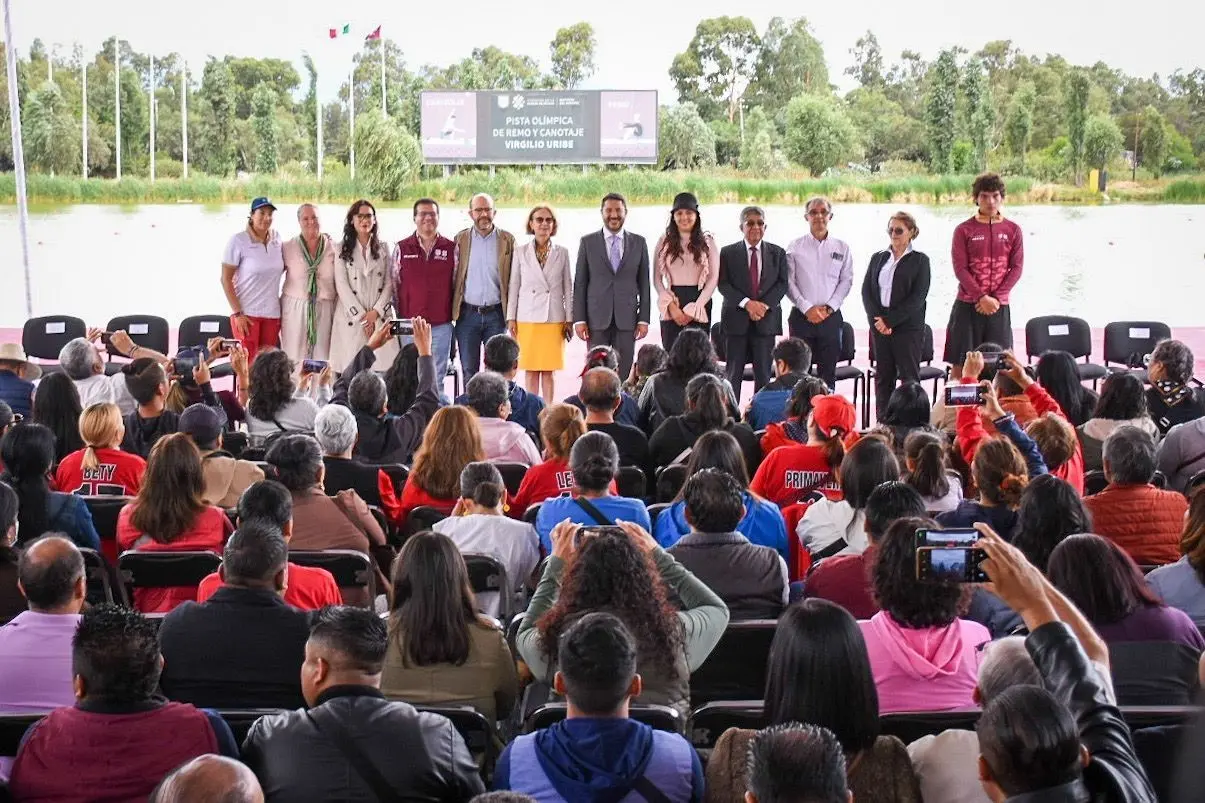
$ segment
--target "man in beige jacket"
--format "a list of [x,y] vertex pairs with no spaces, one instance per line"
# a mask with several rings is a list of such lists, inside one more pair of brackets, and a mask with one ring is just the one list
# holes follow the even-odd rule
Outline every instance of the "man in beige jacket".
[[222,423],[215,409],[202,404],[194,404],[185,409],[179,420],[179,431],[188,434],[201,452],[204,471],[205,487],[203,499],[206,504],[227,508],[236,506],[244,490],[251,485],[264,479],[264,472],[255,463],[235,458],[222,450]]
[[474,225],[459,232],[454,239],[456,246],[456,262],[453,280],[452,320],[455,325],[455,337],[465,385],[480,369],[482,348],[491,337],[506,332],[508,290],[515,244],[513,234],[494,226],[495,209],[492,197],[481,192],[470,200],[470,215]]

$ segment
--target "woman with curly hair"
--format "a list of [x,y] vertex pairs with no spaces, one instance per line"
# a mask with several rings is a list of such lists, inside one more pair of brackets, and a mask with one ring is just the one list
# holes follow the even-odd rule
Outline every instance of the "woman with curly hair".
[[707,332],[693,327],[681,331],[669,353],[666,370],[649,378],[639,399],[642,427],[650,436],[668,417],[685,413],[686,401],[686,385],[697,375],[706,373],[720,377],[725,390],[726,400],[732,418],[738,420],[737,400],[732,388],[719,369],[714,348]]
[[[304,374],[299,384],[294,381],[293,364],[286,353],[278,349],[265,349],[258,354],[251,366],[246,410],[249,446],[263,446],[272,435],[287,432],[301,432],[312,433],[318,409],[330,400],[332,372],[329,365],[320,375]],[[317,402],[310,398],[309,389],[316,380],[319,385]]]
[[785,420],[768,424],[760,441],[763,455],[769,455],[771,451],[779,447],[806,444],[808,440],[808,417],[812,410],[813,398],[829,394],[828,386],[818,377],[805,373],[794,386],[786,408],[786,416]]
[[1092,519],[1079,494],[1068,482],[1048,473],[1033,479],[1022,492],[1018,509],[1016,533],[1012,541],[1039,570],[1046,572],[1051,553],[1068,536],[1092,531]]
[[1103,444],[1110,434],[1120,427],[1129,425],[1144,430],[1157,443],[1160,437],[1158,428],[1148,412],[1147,401],[1142,380],[1130,373],[1117,373],[1106,377],[1101,386],[1101,393],[1091,418],[1076,429],[1082,447],[1084,471],[1103,470]]
[[424,432],[400,500],[401,514],[403,521],[416,506],[431,506],[450,515],[460,497],[460,479],[462,471],[469,463],[486,461],[476,415],[467,407],[454,405],[438,409]]
[[[552,553],[519,630],[516,642],[519,653],[537,679],[551,683],[557,664],[558,639],[578,616],[589,611],[604,611],[614,614],[629,628],[638,646],[638,673],[643,677],[643,693],[634,702],[669,705],[685,715],[690,711],[689,678],[713,650],[728,624],[729,612],[723,601],[658,545],[644,528],[623,521],[617,526],[583,528],[567,521],[554,528]],[[671,592],[681,603],[679,608],[669,602]]]
[[865,640],[882,712],[945,710],[976,707],[972,694],[976,686],[981,646],[991,640],[991,633],[981,624],[958,618],[969,602],[970,586],[948,581],[917,579],[916,530],[938,528],[932,519],[906,518],[893,523],[879,543],[871,572],[874,594],[881,610],[870,619],[859,622]]
[[[380,321],[385,319],[394,294],[389,248],[379,236],[376,209],[369,201],[362,199],[352,203],[347,212],[334,268],[336,297],[330,348],[330,361],[336,370],[342,371],[360,349],[364,347]],[[391,362],[396,354],[396,345],[390,343],[377,353],[378,362]]]
[[666,230],[654,247],[654,287],[661,319],[661,340],[666,350],[671,350],[679,334],[687,327],[698,328],[707,333],[711,312],[711,299],[717,287],[719,276],[719,249],[709,233],[703,231],[697,198],[689,192],[682,192],[675,197]]

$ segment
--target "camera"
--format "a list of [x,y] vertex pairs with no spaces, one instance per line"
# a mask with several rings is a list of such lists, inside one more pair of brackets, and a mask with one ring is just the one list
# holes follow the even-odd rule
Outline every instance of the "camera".
[[981,406],[985,404],[984,389],[978,384],[962,384],[960,385],[947,385],[944,390],[944,399],[946,406],[956,407],[961,406]]
[[987,554],[977,546],[980,533],[973,529],[928,530],[921,529],[916,531],[916,575],[918,580],[930,582],[974,583],[987,582],[989,578],[982,570],[981,565]]
[[413,336],[414,332],[413,320],[409,318],[403,318],[399,319],[391,319],[389,322],[391,336]]
[[304,359],[302,362],[302,368],[301,372],[303,375],[308,374],[315,374],[320,373],[326,369],[329,361],[323,360]]
[[173,374],[182,377],[191,381],[192,373],[198,366],[204,355],[200,349],[181,349],[172,361],[171,365]]
[[1007,356],[1004,352],[981,352],[983,358],[985,371],[1002,372],[1009,370],[1009,366]]

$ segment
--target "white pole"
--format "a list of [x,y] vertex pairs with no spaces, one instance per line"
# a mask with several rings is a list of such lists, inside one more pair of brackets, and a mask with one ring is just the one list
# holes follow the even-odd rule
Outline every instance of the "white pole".
[[182,128],[182,176],[187,179],[189,169],[188,142],[187,91],[188,93],[187,63],[185,59],[183,63],[181,78],[181,106]]
[[121,118],[120,95],[121,90],[120,71],[120,52],[119,39],[114,35],[114,43],[115,57],[114,61],[115,69],[115,130],[116,152],[116,178],[120,181],[122,172],[121,167]]
[[88,158],[88,112],[87,63],[86,57],[81,48],[81,70],[82,124],[82,167],[81,174],[84,179],[88,178],[89,169]]
[[386,57],[385,40],[382,34],[378,34],[378,40],[381,51],[381,100],[382,116],[387,116],[386,73]]
[[349,73],[349,154],[350,177],[354,180],[355,176],[355,159],[354,136],[355,125],[354,94],[354,77],[355,67],[354,62]]
[[149,57],[149,83],[150,125],[149,140],[150,162],[150,180],[154,183],[156,176],[156,138],[155,134],[156,128],[155,79],[153,53]]
[[323,149],[322,106],[319,89],[320,83],[315,78],[316,150],[316,173],[318,181],[321,182],[323,177]]
[[48,64],[48,82],[54,83],[53,72],[54,46],[49,49],[47,58]]
[[12,31],[10,0],[3,0],[6,62],[12,148],[16,185],[16,191],[19,219],[19,234],[21,241],[25,288],[25,304],[27,318],[33,318],[28,238],[28,209],[18,87],[17,65],[14,39]]

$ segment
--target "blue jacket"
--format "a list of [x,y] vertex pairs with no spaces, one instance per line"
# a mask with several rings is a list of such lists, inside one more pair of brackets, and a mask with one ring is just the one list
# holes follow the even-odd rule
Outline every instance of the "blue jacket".
[[[73,494],[60,492],[51,492],[48,502],[47,530],[66,534],[77,546],[99,551],[101,547],[99,536],[95,528],[90,511],[82,497]],[[31,540],[37,535],[32,535],[22,540]]]
[[[582,525],[595,526],[600,524],[572,497],[557,497],[543,502],[537,515],[536,528],[545,554],[552,554],[551,533],[556,525],[566,519]],[[617,496],[608,496],[589,500],[602,514],[614,521],[618,519],[638,524],[648,532],[652,529],[647,509],[641,500]]]
[[[772,502],[755,498],[751,493],[745,491],[744,502],[746,513],[736,529],[752,543],[773,548],[786,560],[789,556],[789,547],[785,522],[778,506]],[[678,501],[658,516],[653,535],[663,548],[668,549],[691,531],[685,519],[685,501]]]
[[1048,473],[1048,468],[1037,444],[1017,423],[1015,417],[1011,414],[993,422],[998,432],[1008,438],[1018,449],[1026,461],[1030,479],[1042,474]]
[[32,413],[32,398],[35,387],[33,383],[26,380],[9,370],[0,370],[0,401],[6,402],[10,406],[14,413],[25,418],[30,418]]
[[753,396],[746,421],[754,431],[764,429],[768,424],[784,421],[786,417],[786,408],[802,374],[790,373],[774,379],[768,383]]
[[938,514],[935,519],[944,528],[970,528],[974,523],[981,522],[988,523],[1003,539],[1010,540],[1014,536],[1019,514],[1005,506],[985,507],[977,501],[964,499],[956,509]]
[[700,760],[692,746],[679,734],[656,731],[646,724],[630,719],[592,718],[565,719],[535,734],[521,736],[505,748],[495,769],[494,788],[530,794],[543,803],[560,800],[576,803],[617,803],[630,801],[644,803],[645,799],[633,786],[643,777],[672,803],[695,803],[703,799],[704,779]]
[[[543,399],[536,395],[530,393],[513,381],[508,381],[511,412],[507,420],[521,425],[538,439],[540,429],[539,422],[539,415],[545,406]],[[454,400],[457,405],[469,405],[467,392]]]

